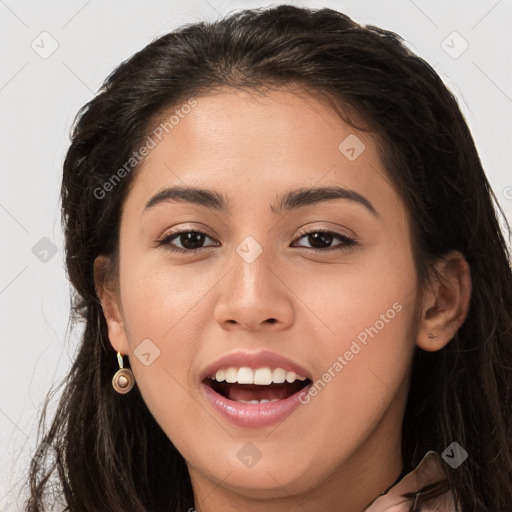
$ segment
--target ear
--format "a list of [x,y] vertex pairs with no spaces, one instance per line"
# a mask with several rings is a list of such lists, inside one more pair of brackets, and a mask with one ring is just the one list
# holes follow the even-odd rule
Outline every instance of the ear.
[[110,258],[106,256],[100,255],[94,260],[94,277],[97,294],[101,302],[103,313],[107,323],[109,340],[115,351],[126,355],[129,351],[129,347],[121,313],[120,300],[118,289],[115,285],[115,278],[111,272],[112,264]]
[[436,262],[435,267],[431,281],[431,285],[425,293],[420,313],[417,336],[417,345],[422,349],[428,351],[436,351],[441,349],[449,343],[465,320],[469,308],[471,292],[471,282],[470,267],[463,255],[458,251],[452,251]]

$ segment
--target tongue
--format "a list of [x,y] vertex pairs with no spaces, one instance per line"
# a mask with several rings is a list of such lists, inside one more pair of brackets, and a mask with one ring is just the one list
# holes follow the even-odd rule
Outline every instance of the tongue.
[[290,383],[263,385],[251,385],[233,384],[225,383],[224,389],[224,393],[227,398],[231,400],[238,401],[284,399],[289,397],[298,391],[302,387],[303,383],[297,381],[291,384]]

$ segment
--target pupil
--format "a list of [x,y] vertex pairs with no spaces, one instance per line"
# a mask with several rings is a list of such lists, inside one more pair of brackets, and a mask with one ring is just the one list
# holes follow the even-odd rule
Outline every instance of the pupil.
[[202,243],[204,240],[204,235],[200,233],[196,232],[188,232],[190,233],[182,234],[181,237],[181,242],[183,246],[184,247],[188,249],[194,249],[198,248],[194,246],[194,243],[198,243],[199,242],[199,248],[200,247]]
[[319,240],[324,243],[328,245],[332,242],[332,235],[328,233],[318,232],[320,233],[315,233],[308,236],[310,245],[315,248],[321,248],[325,246],[319,247],[317,246]]

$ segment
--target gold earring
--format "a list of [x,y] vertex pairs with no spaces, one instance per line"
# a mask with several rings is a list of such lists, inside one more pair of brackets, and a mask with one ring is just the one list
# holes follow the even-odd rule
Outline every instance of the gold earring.
[[133,388],[135,381],[133,373],[130,368],[124,368],[123,360],[123,356],[117,351],[117,356],[119,367],[120,368],[113,377],[112,382],[113,387],[118,393],[125,394],[129,392]]

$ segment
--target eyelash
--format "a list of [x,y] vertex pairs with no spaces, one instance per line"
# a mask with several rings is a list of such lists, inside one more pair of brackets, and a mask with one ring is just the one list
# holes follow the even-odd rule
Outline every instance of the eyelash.
[[[323,233],[332,235],[342,241],[340,245],[323,249],[302,247],[300,248],[305,249],[319,253],[338,250],[345,251],[354,249],[359,244],[353,239],[343,234],[328,230],[318,229],[301,234],[296,240],[298,240],[312,234]],[[213,238],[204,232],[199,230],[190,230],[177,231],[157,240],[157,247],[163,247],[167,250],[179,253],[195,253],[207,248],[206,247],[202,247],[194,249],[184,249],[173,247],[170,243],[173,239],[178,238],[181,234],[194,233],[204,235],[209,238]]]

